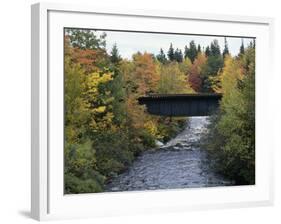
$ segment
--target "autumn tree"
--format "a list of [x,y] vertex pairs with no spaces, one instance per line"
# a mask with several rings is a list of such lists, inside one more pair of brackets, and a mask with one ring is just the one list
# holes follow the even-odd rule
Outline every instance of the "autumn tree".
[[216,78],[215,80],[212,76],[211,79],[213,80],[212,87],[213,90],[218,93],[223,93],[224,95],[231,94],[232,94],[234,89],[236,88],[238,80],[242,80],[243,76],[243,72],[242,67],[240,61],[237,60],[229,55],[226,55],[224,62],[224,66],[222,71],[214,78]]
[[148,53],[144,53],[144,54],[139,53],[134,55],[133,56],[133,62],[135,66],[135,69],[132,74],[133,78],[135,79],[138,86],[138,87],[137,91],[140,96],[155,92],[157,87],[157,83],[159,80],[160,76],[157,70],[157,68],[154,62],[152,55]]
[[199,53],[192,66],[190,70],[189,77],[189,82],[193,90],[197,92],[201,92],[202,90],[203,80],[204,76],[203,72],[207,62],[207,58],[204,53]]
[[[117,173],[124,169],[125,164],[129,164],[132,159],[132,154],[129,149],[127,137],[127,129],[122,126],[126,122],[124,109],[118,100],[123,99],[122,79],[118,68],[119,60],[110,60],[110,57],[102,47],[98,46],[103,41],[84,38],[78,38],[79,42],[72,42],[69,32],[65,37],[65,109],[66,113],[65,118],[65,131],[66,135],[65,152],[65,189],[67,193],[99,192],[103,190],[105,180],[115,173]],[[89,32],[80,30],[78,34],[84,36],[83,31],[87,36]],[[113,53],[118,56],[117,46]],[[89,47],[89,43],[98,45]]]
[[[99,85],[107,82],[111,80],[111,74],[98,74],[94,73],[87,76],[84,75],[84,71],[79,64],[73,63],[68,55],[66,55],[65,60],[65,151],[65,193],[78,193],[100,192],[103,188],[104,178],[97,170],[96,149],[92,147],[94,141],[88,133],[91,130],[98,130],[97,121],[98,121],[94,115],[99,114],[99,121],[104,121],[104,118],[108,116],[107,108],[105,104],[98,100],[94,102],[93,99],[97,99],[97,96],[101,97],[98,90]],[[94,93],[96,97],[92,97]]]
[[191,88],[188,84],[187,77],[180,69],[178,63],[173,62],[166,65],[162,65],[160,71],[160,78],[158,86],[158,93],[167,94],[185,93],[189,93],[193,92]]
[[106,35],[105,33],[98,36],[94,31],[82,29],[77,29],[69,28],[65,30],[65,37],[68,41],[70,46],[72,47],[71,59],[73,63],[77,63],[81,65],[84,70],[88,73],[97,71],[102,70],[107,67],[110,61],[105,48],[106,43],[105,42]]
[[184,59],[183,62],[178,64],[180,71],[182,72],[187,76],[189,75],[191,70],[192,64],[191,60],[187,57],[187,58]]

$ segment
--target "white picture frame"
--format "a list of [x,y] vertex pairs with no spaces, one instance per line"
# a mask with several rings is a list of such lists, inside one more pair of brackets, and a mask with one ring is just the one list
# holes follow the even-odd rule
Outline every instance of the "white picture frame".
[[[272,74],[269,58],[273,48],[273,19],[269,18],[243,16],[221,15],[184,12],[178,12],[114,9],[97,9],[96,7],[45,3],[40,3],[32,5],[32,92],[32,145],[31,152],[32,156],[31,173],[31,214],[34,219],[42,220],[122,215],[144,213],[183,211],[197,209],[258,206],[273,204],[273,153],[269,134],[263,130],[270,130],[270,109],[267,105],[269,96],[266,91],[270,88],[270,83],[263,74]],[[252,186],[223,187],[158,191],[65,195],[63,193],[63,44],[63,27],[95,28],[127,30],[155,31],[164,32],[170,31],[175,32],[203,34],[214,34],[240,36],[255,36],[257,40],[256,69],[256,184]],[[189,30],[181,30],[180,27],[188,27]]]

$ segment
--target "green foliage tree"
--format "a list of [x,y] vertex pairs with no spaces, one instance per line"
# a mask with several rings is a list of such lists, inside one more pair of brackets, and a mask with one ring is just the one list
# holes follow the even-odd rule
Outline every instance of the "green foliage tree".
[[184,57],[185,59],[188,58],[188,53],[189,49],[188,49],[187,45],[185,45],[184,50]]
[[201,45],[199,43],[197,49],[197,54],[202,52],[201,49]]
[[208,45],[205,50],[205,54],[208,58],[209,57],[211,53],[210,48]]
[[180,63],[183,61],[183,55],[181,50],[177,48],[175,51],[174,56],[175,61],[176,61]]
[[174,61],[175,60],[174,49],[172,43],[171,43],[167,54],[169,61]]
[[203,79],[202,90],[204,92],[211,92],[213,91],[211,87],[212,85],[211,81],[210,80],[216,76],[217,76],[218,72],[223,68],[224,62],[223,57],[221,54],[220,47],[217,40],[214,40],[211,44],[209,49],[207,46],[206,51],[208,50],[209,52],[208,51],[209,57],[206,53],[207,58],[207,62],[203,69],[202,74],[202,81]]
[[110,56],[110,61],[114,64],[118,64],[121,60],[121,56],[119,54],[118,49],[116,43],[115,43],[112,48]]
[[165,54],[162,48],[161,48],[159,53],[156,57],[157,60],[163,64],[167,63],[167,59]]
[[220,45],[219,47],[218,39],[217,41],[216,39],[212,41],[210,47],[210,56],[221,56]]
[[101,34],[99,37],[91,30],[79,29],[66,28],[65,31],[66,35],[69,37],[71,46],[75,48],[83,49],[83,50],[87,49],[91,50],[95,50],[100,48],[104,49],[106,45],[106,40],[105,42],[106,34],[106,33]]
[[225,56],[231,54],[229,52],[228,45],[226,37],[224,39],[224,47],[223,54],[223,58],[225,58]]
[[241,59],[237,58],[226,57],[225,65],[221,75],[221,91],[224,93],[221,104],[221,113],[212,119],[210,130],[206,139],[206,147],[214,167],[217,171],[233,180],[235,180],[236,184],[255,184],[255,67],[254,48],[248,48],[242,56],[241,54]]
[[185,58],[188,57],[191,61],[193,63],[196,57],[198,52],[197,49],[195,42],[192,40],[191,42],[190,40],[189,47],[190,48],[185,48]]
[[243,55],[245,53],[244,42],[242,38],[241,40],[241,44],[239,54],[239,56]]

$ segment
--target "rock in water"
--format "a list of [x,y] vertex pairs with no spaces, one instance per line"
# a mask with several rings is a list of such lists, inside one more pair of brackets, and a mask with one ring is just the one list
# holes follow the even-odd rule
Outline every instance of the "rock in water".
[[156,146],[158,147],[162,147],[164,144],[160,141],[156,140],[155,143]]

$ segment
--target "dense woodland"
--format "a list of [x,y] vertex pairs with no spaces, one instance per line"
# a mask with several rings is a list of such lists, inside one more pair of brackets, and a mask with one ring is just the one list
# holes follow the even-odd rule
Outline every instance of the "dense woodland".
[[138,104],[138,97],[156,93],[180,93],[219,92],[223,94],[219,112],[211,118],[210,130],[204,139],[204,147],[207,151],[212,165],[216,171],[235,181],[239,184],[254,184],[255,156],[255,140],[254,136],[255,124],[255,45],[254,40],[250,45],[245,47],[242,42],[239,55],[234,57],[229,54],[226,38],[222,52],[217,40],[213,40],[208,47],[204,48],[192,41],[181,49],[174,49],[172,42],[165,53],[162,48],[157,55],[146,52],[142,53],[136,52],[131,59],[124,59],[119,55],[118,46],[114,45],[110,53],[106,52],[106,34],[98,35],[91,30],[65,29],[65,36],[65,135],[65,193],[103,192],[106,182],[128,168],[133,161],[141,152],[155,147],[156,141],[166,142],[172,138],[184,128],[187,118],[172,118],[149,115],[145,111],[145,107]]

